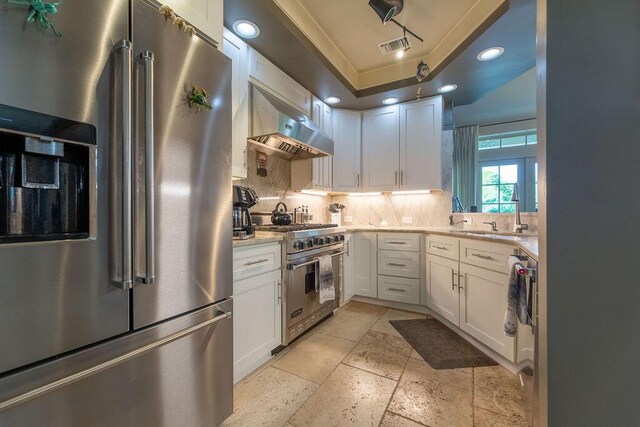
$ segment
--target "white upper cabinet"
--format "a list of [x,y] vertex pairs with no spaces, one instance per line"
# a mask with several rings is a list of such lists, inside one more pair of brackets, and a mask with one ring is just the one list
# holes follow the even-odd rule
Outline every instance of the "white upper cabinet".
[[215,41],[218,45],[222,44],[223,36],[223,0],[162,0],[161,3],[172,8],[176,14],[184,19],[199,30]]
[[250,107],[249,100],[248,61],[248,46],[230,31],[226,29],[224,31],[223,50],[224,54],[232,60],[232,112],[233,116],[232,127],[232,174],[233,178],[247,178],[247,141],[249,130],[249,111]]
[[363,112],[362,149],[364,181],[363,191],[425,190],[441,189],[441,144],[443,104],[442,97],[438,96],[420,101],[391,106]]
[[312,101],[312,97],[311,93],[281,70],[253,49],[249,49],[250,62],[250,67],[249,76],[252,83],[275,96],[307,116],[311,117]]
[[[318,158],[305,160],[296,160],[292,161],[292,190],[296,191],[305,190],[318,190],[327,192],[332,191],[332,185],[333,179],[332,174],[333,156],[327,156]],[[332,131],[331,127],[332,109],[319,99],[313,97],[311,118],[321,130],[331,136]]]
[[442,103],[442,98],[438,96],[430,99],[400,105],[400,190],[410,190],[441,189],[441,151],[442,117],[443,108]]
[[399,165],[399,106],[396,105],[364,112],[362,137],[363,143],[363,167],[365,183],[365,189],[369,191],[390,191],[398,188],[400,176]]
[[356,111],[340,110],[334,109],[332,115],[332,137],[334,141],[333,174],[333,191],[338,192],[355,192],[360,190],[362,181],[361,178],[361,113]]

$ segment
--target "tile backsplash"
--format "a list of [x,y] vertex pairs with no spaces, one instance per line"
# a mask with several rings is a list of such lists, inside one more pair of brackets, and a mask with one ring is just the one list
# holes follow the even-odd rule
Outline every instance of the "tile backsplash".
[[[452,202],[452,169],[453,131],[443,132],[442,145],[442,191],[429,194],[399,195],[384,194],[379,196],[349,197],[344,195],[336,196],[323,196],[307,195],[291,191],[291,165],[288,161],[272,156],[268,158],[267,177],[257,175],[256,146],[248,143],[248,177],[233,183],[253,188],[262,200],[259,204],[252,208],[252,212],[271,212],[279,201],[285,203],[290,211],[301,205],[307,205],[314,218],[313,222],[326,223],[330,222],[329,203],[339,203],[346,206],[342,214],[344,226],[365,226],[371,224],[378,226],[384,221],[390,226],[412,226],[417,227],[440,226],[449,226]],[[472,222],[467,228],[480,229],[489,228],[482,222],[497,221],[499,231],[511,230],[514,221],[512,214],[461,214],[455,214],[455,222],[466,218]],[[522,213],[522,221],[529,224],[532,232],[537,231],[537,213]],[[346,222],[349,216],[352,222]]]
[[234,181],[234,184],[245,186],[252,188],[262,200],[250,210],[254,212],[269,212],[273,210],[278,202],[282,202],[286,205],[289,211],[293,212],[294,208],[303,205],[308,205],[310,214],[314,216],[313,222],[322,223],[329,223],[330,217],[328,206],[331,202],[331,197],[325,196],[306,195],[291,191],[291,166],[289,161],[272,156],[268,156],[267,177],[257,175],[256,150],[256,145],[249,143],[247,147],[247,159],[248,171],[246,179]]

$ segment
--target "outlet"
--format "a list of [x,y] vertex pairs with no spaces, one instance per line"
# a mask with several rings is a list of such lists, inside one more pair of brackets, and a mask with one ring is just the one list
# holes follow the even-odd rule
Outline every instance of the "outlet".
[[351,216],[345,216],[344,218],[344,222],[347,223],[352,223],[353,221],[353,217]]
[[383,219],[382,221],[381,219],[380,225],[381,227],[385,227],[388,226],[388,222],[387,221]]
[[405,224],[412,224],[413,222],[413,221],[412,217],[402,217],[402,223]]

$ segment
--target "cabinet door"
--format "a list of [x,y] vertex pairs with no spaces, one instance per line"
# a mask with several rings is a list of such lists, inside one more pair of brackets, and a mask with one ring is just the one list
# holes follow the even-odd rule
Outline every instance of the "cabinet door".
[[392,106],[364,112],[363,117],[363,168],[365,175],[365,189],[373,191],[389,191],[399,188],[399,105]]
[[247,141],[249,130],[249,93],[248,70],[248,48],[246,44],[231,32],[225,29],[224,34],[223,51],[232,61],[232,111],[233,115],[232,128],[232,176],[235,178],[247,178]]
[[333,168],[333,191],[358,191],[361,186],[361,165],[360,161],[361,157],[361,113],[353,111],[340,110],[334,109],[332,116],[332,122],[334,145]]
[[515,339],[504,335],[504,318],[507,305],[507,297],[508,275],[461,263],[460,268],[460,328],[511,361],[515,361]]
[[234,383],[246,376],[261,365],[271,357],[271,351],[281,344],[281,291],[281,269],[240,281],[234,282],[233,350],[234,354]]
[[344,302],[352,298],[355,294],[354,271],[355,266],[354,263],[355,259],[354,242],[353,235],[349,234],[345,236],[345,254],[343,260],[343,278],[342,282],[343,286],[343,291],[341,294]]
[[353,236],[354,264],[355,295],[377,298],[377,262],[376,233],[355,233]]
[[427,305],[433,310],[455,325],[459,327],[460,320],[458,278],[458,262],[445,258],[428,254],[426,257],[426,267]]
[[405,190],[441,189],[441,145],[442,123],[442,97],[439,96],[422,101],[400,105],[400,187]]
[[170,7],[181,17],[215,41],[218,44],[222,43],[223,35],[223,0],[162,0],[161,3]]
[[[322,186],[324,190],[331,191],[333,187],[333,156],[322,157],[321,168],[322,166]],[[331,137],[333,132],[332,129],[332,108],[322,102],[322,123],[321,130]]]

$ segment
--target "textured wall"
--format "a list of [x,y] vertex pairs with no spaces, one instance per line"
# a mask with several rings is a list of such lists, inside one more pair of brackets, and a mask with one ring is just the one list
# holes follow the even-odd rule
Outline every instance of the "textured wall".
[[290,162],[269,155],[268,161],[267,176],[263,177],[257,175],[256,156],[256,146],[248,143],[248,174],[247,179],[234,181],[234,183],[252,188],[260,197],[265,198],[277,197],[277,200],[263,200],[250,211],[255,212],[263,212],[272,211],[278,202],[284,202],[292,213],[294,208],[303,205],[308,205],[310,213],[314,215],[314,222],[323,223],[329,222],[330,216],[328,210],[328,206],[330,202],[330,197],[304,195],[290,191],[291,183],[291,167]]

